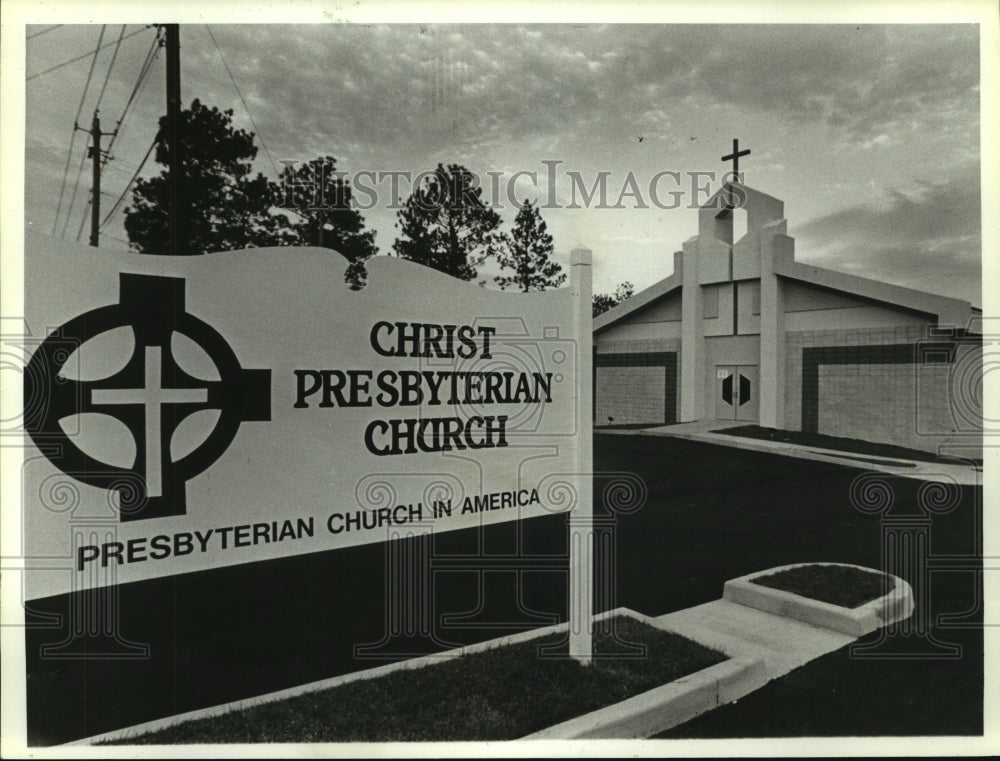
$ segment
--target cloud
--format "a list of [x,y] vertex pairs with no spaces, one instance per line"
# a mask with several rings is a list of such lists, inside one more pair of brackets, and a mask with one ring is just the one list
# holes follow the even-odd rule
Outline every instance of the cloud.
[[704,43],[704,52],[692,59],[694,74],[688,81],[691,89],[743,107],[781,113],[798,122],[822,121],[857,140],[877,140],[880,134],[890,134],[916,115],[923,121],[959,117],[978,125],[978,29],[973,25],[927,26],[856,26],[850,25],[796,26],[774,25],[743,29],[733,26],[704,30],[695,37]]
[[[750,115],[770,114],[801,124],[823,122],[855,140],[877,145],[914,120],[978,126],[978,45],[974,27],[731,25],[379,25],[235,25],[214,25],[213,32],[267,142],[274,151],[308,154],[335,151],[396,152],[407,142],[431,156],[489,136],[493,147],[560,134],[562,145],[597,146],[602,153],[628,123],[665,139],[680,103],[736,106]],[[182,26],[185,102],[194,97],[243,109],[203,25]]]
[[978,41],[974,27],[641,25],[453,26],[325,28],[281,32],[276,48],[300,47],[311,66],[299,75],[279,68],[260,71],[259,86],[279,98],[269,117],[284,120],[269,132],[331,142],[360,154],[399,155],[403,143],[412,146],[406,158],[422,155],[429,166],[445,155],[480,164],[481,172],[513,152],[537,156],[553,145],[565,157],[577,155],[610,164],[622,155],[622,147],[643,134],[650,153],[687,142],[686,132],[715,110],[720,118],[743,118],[750,126],[778,120],[790,129],[827,126],[826,149],[844,152],[860,146],[876,152],[897,144],[947,139],[949,143],[930,153],[943,159],[947,150],[978,143]]
[[817,264],[920,289],[966,299],[977,305],[981,303],[982,260],[980,191],[977,166],[964,174],[938,183],[921,183],[909,194],[897,191],[890,193],[882,203],[854,206],[814,220],[791,232],[797,239],[797,258]]
[[[562,160],[560,174],[573,169],[590,180],[600,171],[611,171],[615,192],[630,171],[643,189],[658,170],[713,170],[736,134],[754,147],[749,169],[776,192],[812,215],[825,200],[810,193],[821,155],[835,152],[828,191],[838,182],[858,189],[873,177],[886,186],[906,184],[960,161],[978,161],[978,45],[975,26],[731,25],[490,25],[218,24],[211,29],[243,97],[242,101],[204,25],[182,25],[182,98],[233,109],[236,126],[259,133],[256,169],[276,177],[274,161],[334,155],[342,171],[423,171],[442,163],[462,163],[475,172],[538,170],[540,192],[548,192],[542,160]],[[26,209],[29,220],[50,225],[57,205],[67,144],[90,62],[85,60],[28,83]],[[633,255],[620,231],[674,240],[665,257],[693,232],[694,213],[653,210],[598,214],[592,210],[545,212],[559,246],[576,236],[617,262]],[[114,150],[118,171],[105,174],[105,193],[117,197],[148,147],[163,109],[163,59],[161,54]],[[29,42],[28,71],[41,70],[93,47],[98,29],[66,26]],[[126,40],[109,84],[101,115],[111,124],[127,98],[152,34]],[[381,203],[364,214],[384,251],[396,236],[394,212]],[[84,141],[78,135],[68,185],[73,188]],[[831,240],[815,240],[816,251],[836,262]],[[80,119],[89,120],[98,87],[91,87]],[[112,53],[109,47],[98,62],[95,78],[100,81]],[[846,254],[845,266],[853,266],[852,251],[873,244],[861,241]],[[123,238],[119,214],[107,231]],[[83,205],[78,201],[71,227],[75,228]],[[941,237],[929,229],[927,247]]]

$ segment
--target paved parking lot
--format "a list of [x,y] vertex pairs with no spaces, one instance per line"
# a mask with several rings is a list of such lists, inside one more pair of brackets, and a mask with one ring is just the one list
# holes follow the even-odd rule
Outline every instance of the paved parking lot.
[[[597,435],[595,451],[600,469],[641,473],[648,486],[647,504],[636,513],[618,518],[618,603],[655,616],[720,597],[725,579],[793,562],[837,561],[881,568],[883,535],[903,525],[919,525],[923,519],[919,505],[930,493],[919,491],[924,482],[880,474],[893,499],[891,514],[866,513],[851,504],[852,483],[857,501],[865,470],[671,438]],[[929,605],[919,615],[929,623],[928,636],[897,640],[865,658],[853,657],[847,648],[823,657],[731,705],[712,712],[668,732],[664,737],[759,737],[849,735],[979,734],[982,730],[983,655],[981,613],[976,613],[977,538],[976,516],[982,492],[970,487],[955,487],[956,505],[947,513],[930,517],[928,563],[941,569],[930,571]],[[960,616],[949,626],[937,625],[942,613]],[[859,644],[876,642],[879,636],[871,634]]]

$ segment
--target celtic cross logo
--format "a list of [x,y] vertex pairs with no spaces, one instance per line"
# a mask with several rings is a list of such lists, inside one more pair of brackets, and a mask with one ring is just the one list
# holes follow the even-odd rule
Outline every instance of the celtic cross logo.
[[[271,370],[243,370],[229,344],[215,329],[185,311],[184,279],[122,273],[120,277],[120,303],[94,309],[63,324],[42,343],[31,358],[25,373],[25,427],[34,442],[56,467],[83,483],[118,492],[121,521],[141,520],[186,514],[186,482],[206,469],[220,457],[234,439],[242,422],[270,420]],[[121,421],[132,432],[137,454],[130,469],[112,465],[90,456],[62,431],[60,419],[88,412],[107,414]],[[131,327],[135,340],[135,352],[119,372],[101,380],[72,380],[61,374],[69,355],[66,344],[81,346],[98,335],[123,326]],[[216,426],[204,441],[176,462],[170,459],[170,440],[183,419],[202,410],[220,410]],[[195,378],[178,365],[170,350],[173,332],[183,334],[205,351],[218,370],[218,381]]]

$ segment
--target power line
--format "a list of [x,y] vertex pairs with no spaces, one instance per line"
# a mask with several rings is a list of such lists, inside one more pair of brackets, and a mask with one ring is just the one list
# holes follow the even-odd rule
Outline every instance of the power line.
[[[75,202],[75,198],[77,194],[83,171],[87,157],[86,149],[81,157],[81,159],[76,179],[68,208],[64,218],[64,223],[60,232],[60,237],[64,238]],[[85,149],[89,146],[85,143]]]
[[103,228],[118,210],[130,188],[138,177],[154,148],[158,143],[160,135],[158,134],[154,138],[141,162],[133,175],[117,200],[103,221],[101,222],[100,227]]
[[101,232],[100,235],[111,239],[112,240],[122,243],[128,246],[132,246],[129,242],[119,238],[103,232]]
[[160,31],[157,29],[157,34],[152,43],[137,77],[135,84],[120,117],[117,121],[107,149],[109,156],[119,135],[124,133],[124,124],[134,101],[144,88],[150,71],[159,51]]
[[281,175],[267,147],[264,138],[251,113],[236,81],[234,78],[210,27],[206,23],[205,27],[209,34],[230,79],[233,84],[240,99],[268,157],[276,174]]
[[107,70],[106,75],[95,106],[95,111],[99,109],[111,75],[120,47],[124,34],[127,25],[123,25]]
[[62,202],[68,177],[68,173],[72,155],[73,146],[75,141],[76,131],[75,124],[72,133],[71,140],[66,160],[55,217],[53,223],[52,234],[54,237],[61,210]]
[[25,40],[29,40],[59,28],[64,25],[61,24],[52,26],[40,31],[27,36]]
[[84,210],[75,240],[75,241],[79,242],[87,217],[87,213],[89,210],[93,201],[92,199],[88,199],[88,201],[85,206]]
[[[95,119],[99,110],[115,64],[127,25],[123,24],[109,64],[106,73],[105,78],[94,107]],[[88,202],[85,206],[78,231],[75,240],[79,241],[87,218],[90,207],[94,204],[99,204],[99,199],[93,197],[93,188],[92,195]],[[93,160],[97,163],[97,172],[103,172],[103,166],[102,155],[92,155]],[[97,145],[92,149],[97,152]],[[74,198],[76,193],[76,188],[74,188]],[[71,201],[70,212],[72,208],[72,203]]]
[[[26,77],[26,82],[52,72],[62,67],[83,59],[92,54],[89,52],[84,54],[63,62],[43,71],[34,74]],[[131,32],[123,37],[122,40],[128,39],[147,30],[151,27],[147,26],[141,29]],[[116,43],[108,43],[107,45],[98,48],[98,50],[108,47]]]
[[[62,181],[56,214],[54,221],[52,234],[54,235],[62,205],[62,201],[65,190],[71,158],[80,116],[96,63],[98,53],[101,48],[101,44],[107,25],[102,25],[97,45],[93,53],[93,58],[75,118]],[[76,181],[79,182],[79,173]],[[80,171],[82,172],[82,162]],[[74,188],[74,197],[76,192]]]
[[113,164],[112,162],[107,163],[105,168],[121,172],[125,174],[129,174],[135,170],[136,165],[131,162],[121,158],[116,157]]
[[157,34],[152,43],[141,68],[135,84],[123,110],[122,117],[118,120],[118,125],[123,122],[127,113],[137,96],[141,91],[161,46],[160,45],[161,35],[158,29]]
[[[117,123],[108,147],[109,156],[117,137],[124,132],[124,123],[136,98],[143,90],[160,48],[161,30],[157,27],[157,33],[144,60],[128,100]],[[154,139],[138,167],[123,159],[116,160],[134,170],[134,172],[120,195],[102,222],[99,227],[104,228],[119,209],[125,197],[143,168],[157,142],[158,136]]]

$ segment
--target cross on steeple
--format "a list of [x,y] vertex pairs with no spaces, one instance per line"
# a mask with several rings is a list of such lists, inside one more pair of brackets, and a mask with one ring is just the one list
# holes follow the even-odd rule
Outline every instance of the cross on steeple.
[[749,148],[740,152],[738,139],[733,139],[733,148],[731,154],[721,157],[721,161],[733,161],[733,166],[732,173],[737,176],[739,172],[739,158],[743,156],[750,155],[751,152]]

